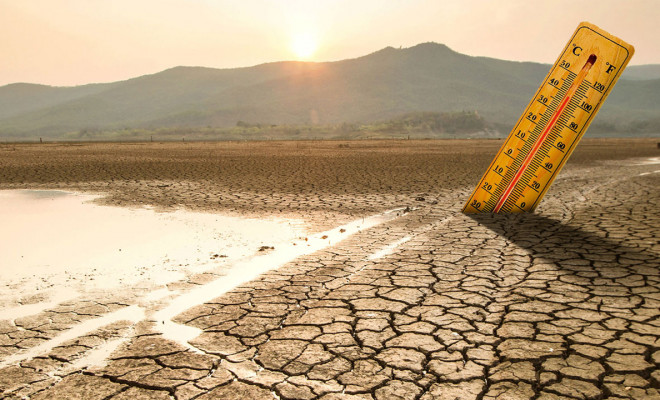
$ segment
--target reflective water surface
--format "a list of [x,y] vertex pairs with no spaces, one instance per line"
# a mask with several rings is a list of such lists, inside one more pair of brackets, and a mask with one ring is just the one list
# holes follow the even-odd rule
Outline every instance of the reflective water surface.
[[[305,235],[303,222],[290,220],[261,220],[179,210],[174,212],[159,212],[146,208],[126,208],[96,205],[92,201],[99,196],[58,191],[8,190],[0,192],[0,296],[17,295],[24,298],[46,291],[56,291],[48,297],[71,298],[78,290],[111,289],[133,285],[139,282],[157,286],[183,278],[186,273],[201,272],[257,253],[261,246],[278,246]],[[30,307],[7,304],[4,300],[5,307],[0,307],[0,314],[25,313]],[[39,311],[40,305],[30,304],[35,311]]]
[[[307,235],[302,220],[260,220],[181,211],[160,213],[145,208],[131,209],[96,205],[92,201],[98,196],[54,191],[22,191],[0,191],[0,240],[4,244],[0,257],[0,320],[11,320],[40,312],[75,298],[85,298],[85,293],[93,289],[130,292],[138,286],[146,290],[134,295],[128,306],[76,324],[38,345],[11,355],[0,361],[0,368],[47,353],[54,348],[109,324],[124,321],[131,324],[127,332],[94,348],[60,371],[101,365],[112,352],[132,337],[135,324],[141,321],[152,321],[155,331],[193,351],[200,352],[190,341],[202,332],[196,328],[174,322],[174,317],[185,310],[215,298],[244,283],[299,257],[329,247],[361,231],[404,215],[403,207],[353,221],[326,231]],[[163,284],[200,271],[213,271],[213,278],[182,291]],[[407,237],[385,247],[370,258],[383,257],[411,238]]]

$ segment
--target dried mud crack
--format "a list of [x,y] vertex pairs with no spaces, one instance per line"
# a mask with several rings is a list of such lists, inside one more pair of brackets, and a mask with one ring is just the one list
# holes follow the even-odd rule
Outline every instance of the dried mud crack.
[[[627,147],[606,141],[600,144],[588,142],[585,151],[600,162],[577,162],[562,172],[536,214],[467,216],[458,212],[471,188],[465,177],[482,173],[498,143],[476,143],[471,170],[438,170],[445,147],[423,143],[415,148],[356,150],[349,157],[337,148],[326,154],[342,160],[368,158],[371,151],[391,158],[379,167],[387,178],[372,188],[374,170],[357,168],[352,179],[372,182],[350,189],[340,182],[313,195],[273,186],[273,193],[232,192],[216,181],[206,193],[200,180],[177,177],[175,170],[161,172],[159,180],[150,175],[151,160],[136,172],[120,171],[127,180],[116,186],[80,178],[79,182],[37,183],[49,187],[109,188],[112,202],[141,201],[165,207],[170,198],[186,198],[194,207],[213,209],[221,196],[232,196],[232,207],[249,215],[248,203],[261,204],[259,212],[305,214],[319,232],[383,210],[410,207],[397,217],[347,236],[344,240],[295,259],[228,292],[178,314],[173,321],[200,330],[187,346],[164,338],[148,318],[136,323],[124,320],[89,331],[41,354],[0,368],[0,393],[7,399],[351,399],[660,399],[660,165],[636,163],[629,156],[649,157],[643,140]],[[72,299],[33,316],[0,322],[0,353],[3,360],[38,346],[80,324],[136,305],[131,294],[89,294],[87,298]],[[396,166],[419,152],[430,170],[399,178]],[[217,276],[192,276],[171,286],[186,294]],[[312,168],[294,149],[283,149],[282,166]],[[34,182],[16,182],[4,176],[0,187],[31,186]],[[92,363],[89,355],[110,345],[111,351]],[[394,182],[400,189],[378,191]],[[442,172],[450,177],[431,177]],[[129,183],[134,178],[145,185]]]

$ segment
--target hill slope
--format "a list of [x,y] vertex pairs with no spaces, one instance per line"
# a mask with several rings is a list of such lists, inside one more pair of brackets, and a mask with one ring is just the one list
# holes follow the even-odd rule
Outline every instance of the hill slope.
[[[106,130],[131,128],[196,127],[231,127],[238,122],[284,124],[323,124],[388,120],[407,113],[423,111],[446,112],[475,110],[489,122],[510,126],[517,118],[549,69],[549,65],[506,61],[482,57],[471,57],[453,51],[446,46],[434,43],[426,43],[405,49],[386,48],[366,56],[355,59],[324,63],[280,62],[235,69],[216,69],[196,67],[178,67],[154,74],[114,83],[63,88],[24,84],[17,84],[0,87],[0,137],[27,139],[42,136],[56,138],[70,132]],[[596,120],[605,127],[653,119],[660,111],[660,80],[642,80],[639,76],[653,76],[653,68],[645,68],[620,81]]]
[[622,75],[622,79],[639,80],[660,79],[660,64],[646,64],[648,65],[628,66]]

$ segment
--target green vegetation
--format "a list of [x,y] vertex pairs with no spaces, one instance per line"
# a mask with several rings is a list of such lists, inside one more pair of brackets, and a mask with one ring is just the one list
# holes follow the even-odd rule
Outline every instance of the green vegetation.
[[386,121],[362,124],[358,123],[349,123],[318,125],[282,125],[258,123],[254,124],[238,121],[234,127],[226,128],[205,127],[107,130],[84,130],[66,133],[61,139],[76,141],[133,141],[230,140],[260,140],[293,139],[304,140],[327,139],[409,138],[413,139],[424,138],[487,137],[495,137],[499,133],[475,112],[465,112],[443,113],[427,112],[411,113]]

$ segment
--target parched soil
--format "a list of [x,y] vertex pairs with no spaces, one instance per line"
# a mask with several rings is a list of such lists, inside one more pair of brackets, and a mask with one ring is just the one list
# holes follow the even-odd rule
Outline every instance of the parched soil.
[[[30,316],[0,322],[0,397],[11,399],[210,399],[357,400],[660,399],[660,152],[655,139],[584,140],[534,214],[463,215],[459,210],[502,142],[498,141],[415,141],[1,145],[0,150],[0,188],[60,188],[106,192],[110,203],[200,209],[249,215],[292,214],[310,221],[323,241],[321,227],[333,228],[348,220],[408,204],[411,208],[316,251],[305,253],[213,299],[201,300],[169,321],[195,333],[186,341],[167,338],[152,316],[180,296],[186,296],[224,276],[203,273],[169,285],[165,297],[149,302],[121,293],[71,300]],[[134,309],[142,308],[147,317],[130,319]],[[84,324],[91,327],[77,335],[68,334]],[[37,355],[20,358],[30,350]],[[10,356],[20,361],[3,363]]]

